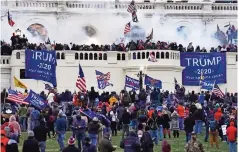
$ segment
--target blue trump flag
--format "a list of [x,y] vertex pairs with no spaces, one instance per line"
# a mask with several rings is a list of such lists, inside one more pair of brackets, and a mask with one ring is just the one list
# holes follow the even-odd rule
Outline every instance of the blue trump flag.
[[202,81],[201,84],[201,89],[208,90],[209,91],[213,89],[215,82],[213,81]]
[[47,105],[46,101],[38,94],[31,90],[30,91],[27,97],[28,98],[26,98],[23,100],[29,103],[29,104],[39,109],[44,109]]
[[98,88],[100,89],[104,89],[108,86],[113,86],[113,84],[109,83],[110,77],[110,72],[109,72],[105,74],[102,73],[102,72],[95,70],[96,74],[96,76],[98,84]]
[[180,63],[182,67],[185,67],[182,73],[182,83],[183,85],[194,86],[199,86],[200,84],[200,80],[202,74],[203,76],[205,81],[216,81],[217,84],[224,83],[226,83],[226,53],[201,53],[183,52],[185,53],[180,53]]
[[134,79],[128,76],[126,76],[125,81],[125,86],[131,88],[135,90],[139,90],[140,86],[139,88],[139,80]]
[[144,84],[147,85],[157,88],[162,89],[162,82],[159,80],[152,78],[147,75],[145,75]]
[[56,77],[56,68],[57,64],[56,57],[56,53],[55,51],[39,50],[25,50],[25,76],[30,79],[42,80],[53,84],[54,87],[57,86]]

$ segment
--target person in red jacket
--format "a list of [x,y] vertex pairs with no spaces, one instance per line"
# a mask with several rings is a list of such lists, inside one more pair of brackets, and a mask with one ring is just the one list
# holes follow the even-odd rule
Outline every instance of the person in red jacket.
[[221,108],[218,108],[217,112],[215,112],[214,117],[214,118],[216,121],[220,121],[221,117],[223,116]]
[[230,125],[227,129],[226,133],[228,142],[229,142],[229,152],[236,152],[237,150],[236,140],[237,136],[237,129],[238,128],[234,127],[234,122],[230,122]]
[[3,130],[1,130],[1,152],[6,152],[6,148],[9,140],[6,136],[6,132]]

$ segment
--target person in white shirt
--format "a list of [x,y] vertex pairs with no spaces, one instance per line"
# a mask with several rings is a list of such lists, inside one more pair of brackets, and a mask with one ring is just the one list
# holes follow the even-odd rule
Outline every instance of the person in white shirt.
[[117,123],[118,121],[116,109],[115,109],[110,112],[111,124],[112,135],[115,136],[117,136]]
[[53,101],[54,103],[54,98],[55,94],[51,92],[50,92],[47,98],[48,104],[51,108],[52,106]]

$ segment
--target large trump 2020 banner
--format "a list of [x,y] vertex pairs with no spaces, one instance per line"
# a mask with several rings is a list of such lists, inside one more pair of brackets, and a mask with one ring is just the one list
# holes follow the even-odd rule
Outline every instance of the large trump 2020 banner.
[[181,66],[185,68],[182,73],[182,83],[183,85],[194,86],[199,86],[200,84],[200,78],[203,74],[205,82],[206,81],[216,81],[216,84],[225,83],[226,83],[226,53],[192,53],[186,52],[188,53],[180,53],[180,62]]
[[56,57],[56,53],[55,51],[39,50],[25,50],[25,76],[30,79],[42,80],[53,84],[53,86],[57,86],[56,77],[56,68],[57,64]]

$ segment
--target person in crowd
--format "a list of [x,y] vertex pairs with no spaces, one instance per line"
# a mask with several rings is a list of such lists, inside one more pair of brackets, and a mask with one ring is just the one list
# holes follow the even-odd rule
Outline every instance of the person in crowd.
[[186,135],[186,144],[190,139],[191,141],[191,133],[193,132],[193,128],[195,124],[195,123],[192,117],[192,113],[189,113],[189,115],[186,119],[185,117],[184,124],[184,128]]
[[64,148],[62,152],[81,152],[81,150],[80,150],[76,147],[75,146],[75,142],[76,142],[74,137],[71,136],[68,140],[68,146]]
[[178,107],[177,108],[177,112],[179,116],[179,129],[182,130],[184,129],[184,125],[183,127],[184,122],[185,112],[185,108],[182,103],[179,103]]
[[204,116],[201,104],[197,103],[196,104],[197,110],[195,111],[193,115],[193,119],[195,120],[195,133],[197,134],[201,134],[202,130],[202,126],[204,118]]
[[129,105],[131,102],[130,96],[128,92],[126,90],[122,98],[122,100],[121,100],[124,107],[129,107]]
[[63,118],[63,114],[61,113],[59,113],[59,117],[56,121],[54,125],[55,125],[55,128],[57,136],[57,141],[60,147],[60,151],[63,151],[64,147],[64,141],[65,135],[67,128],[67,123],[65,119]]
[[26,118],[27,113],[27,109],[25,105],[23,104],[22,104],[18,112],[18,114],[20,118],[19,119],[21,120],[19,120],[22,131],[26,131],[27,127],[26,129],[26,120],[27,116]]
[[149,119],[147,124],[148,124],[150,130],[150,134],[152,138],[155,142],[156,145],[158,145],[158,139],[159,141],[158,136],[158,131],[157,118],[155,113],[157,112],[155,112],[151,115],[153,116]]
[[91,143],[91,139],[88,137],[86,137],[85,140],[85,144],[83,148],[82,152],[97,152],[97,147]]
[[124,139],[125,134],[125,132],[127,136],[129,132],[129,125],[131,120],[131,116],[127,109],[125,109],[122,115],[122,119],[121,117],[122,121],[122,139]]
[[236,144],[237,140],[236,142],[237,138],[237,129],[234,125],[236,124],[232,121],[231,120],[230,125],[227,129],[226,131],[227,139],[227,140],[229,144],[229,152],[237,152],[237,142]]
[[47,128],[45,123],[44,120],[40,120],[40,125],[36,126],[33,130],[35,137],[34,135],[35,139],[39,142],[40,151],[42,152],[45,152],[46,146],[46,142],[47,138],[48,128]]
[[221,108],[218,108],[214,115],[214,119],[218,122],[219,122],[223,115]]
[[174,138],[179,138],[179,116],[176,110],[171,114],[171,129],[173,132],[173,134]]
[[150,100],[152,104],[152,105],[154,108],[158,107],[159,103],[158,97],[159,95],[159,93],[155,87],[154,90],[151,92],[150,97],[151,99]]
[[205,152],[204,148],[201,142],[199,140],[198,142],[197,136],[195,132],[192,132],[191,134],[192,138],[191,139],[185,146],[185,152]]
[[210,133],[209,134],[210,140],[210,144],[212,148],[214,143],[215,143],[217,148],[219,148],[218,137],[218,127],[219,129],[218,124],[216,120],[211,120],[209,124]]
[[10,118],[9,125],[13,127],[14,135],[18,138],[16,140],[19,144],[19,139],[21,135],[21,129],[19,124],[16,120],[16,118],[13,114]]
[[53,115],[52,108],[49,108],[48,112],[46,116],[46,122],[48,130],[48,137],[51,138],[51,131],[54,138],[55,134],[54,124],[56,120],[56,116]]
[[164,138],[166,138],[166,134],[168,134],[169,138],[171,138],[170,129],[170,123],[169,125],[170,120],[169,116],[167,112],[168,111],[163,110],[162,112],[163,118],[163,125],[162,123],[163,127],[163,132]]
[[[84,144],[85,135],[86,125],[85,121],[81,119],[81,115],[78,114],[76,117],[76,119],[73,123],[73,128],[75,129],[75,133],[78,143],[78,148],[81,152],[82,147]],[[96,129],[98,128],[90,128],[93,133],[93,131],[97,132],[96,131],[92,129]],[[95,133],[94,136],[92,134],[92,138],[93,136],[95,141],[96,136]],[[89,126],[91,127],[91,125]]]
[[153,148],[154,146],[152,138],[149,132],[150,127],[149,126],[145,126],[145,131],[144,131],[140,140],[141,146],[141,150],[142,148],[141,152],[153,152]]
[[128,136],[124,139],[121,141],[120,146],[120,147],[124,149],[124,152],[136,152],[140,151],[140,143],[139,138],[138,138],[136,133],[134,132],[129,132]]
[[162,143],[162,152],[171,152],[171,146],[165,139]]
[[115,107],[114,109],[110,111],[110,115],[111,123],[112,136],[117,136],[117,124],[119,120],[118,119],[118,115]]
[[31,130],[33,130],[38,124],[39,126],[40,113],[38,109],[34,108],[31,113],[30,115],[31,119]]
[[7,145],[9,140],[9,138],[7,138],[6,133],[6,131],[2,129],[1,130],[1,152],[6,152]]
[[18,135],[12,134],[9,138],[6,148],[6,152],[19,152],[18,147],[17,140],[16,142],[17,136]]
[[116,150],[115,146],[114,148],[113,145],[111,143],[110,138],[110,134],[109,133],[105,133],[104,136],[104,138],[100,141],[99,146],[99,151],[102,152],[112,152]]
[[99,119],[96,117],[94,117],[92,121],[88,124],[88,135],[92,142],[92,145],[97,146],[97,142],[99,130],[102,129],[99,127],[101,127],[99,123]]
[[22,152],[34,152],[32,151],[36,152],[40,152],[39,148],[39,144],[38,142],[34,137],[34,132],[32,131],[28,131],[28,139],[25,140],[23,144]]

